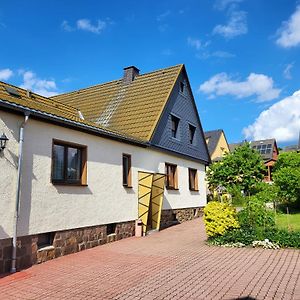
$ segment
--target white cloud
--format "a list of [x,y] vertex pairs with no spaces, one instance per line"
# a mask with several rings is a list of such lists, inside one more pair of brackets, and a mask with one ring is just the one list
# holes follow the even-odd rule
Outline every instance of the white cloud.
[[216,58],[220,58],[224,59],[231,58],[235,57],[235,55],[231,53],[224,51],[216,51],[212,52],[208,52],[198,53],[196,56],[197,58],[202,59],[207,59],[212,57]]
[[219,10],[223,10],[227,8],[228,6],[238,4],[236,3],[240,3],[244,0],[217,0],[214,5],[214,9],[215,8]]
[[298,137],[300,128],[300,89],[292,95],[274,104],[269,108],[261,113],[255,121],[254,123],[243,129],[243,133],[247,139],[252,139],[256,140],[270,138],[275,138],[279,142],[285,142],[296,141]]
[[295,9],[297,10],[293,13],[288,21],[283,22],[277,33],[280,37],[275,41],[278,45],[283,47],[286,48],[292,47],[300,45],[300,5]]
[[294,63],[291,63],[287,65],[286,66],[283,72],[283,74],[284,78],[288,79],[292,79],[291,71],[292,67],[293,69]]
[[5,69],[0,70],[0,80],[8,80],[12,75],[13,77],[13,71],[7,68]]
[[47,80],[41,79],[36,76],[36,74],[31,71],[20,71],[20,72],[23,77],[23,82],[21,86],[20,87],[22,88],[31,90],[36,93],[47,97],[53,96],[57,94],[57,89],[56,84],[54,80]]
[[68,21],[64,20],[61,25],[61,28],[65,31],[69,32],[74,31],[74,28],[69,25]]
[[272,100],[278,97],[281,91],[280,89],[274,88],[273,79],[263,74],[250,73],[250,74],[245,81],[237,81],[233,80],[225,73],[219,73],[210,78],[209,80],[200,85],[199,90],[204,93],[209,94],[210,98],[213,98],[217,96],[227,95],[231,95],[237,98],[244,98],[256,95],[258,102],[262,102]]
[[200,50],[202,46],[201,40],[199,39],[188,37],[187,41],[189,46],[190,46],[196,49],[196,50]]
[[64,20],[61,24],[61,28],[65,31],[67,32],[71,32],[77,30],[79,30],[91,32],[97,34],[101,34],[108,24],[113,24],[113,22],[108,19],[106,21],[100,20],[97,21],[95,25],[93,25],[91,21],[88,19],[80,19],[76,21],[76,25],[75,26],[71,26],[68,21]]
[[197,38],[188,37],[187,39],[187,43],[188,45],[196,50],[197,50],[196,57],[200,59],[207,59],[212,57],[215,58],[231,58],[235,56],[235,55],[228,52],[219,50],[215,51],[211,51],[209,50],[209,46],[211,43],[211,41],[207,40],[209,41],[204,42]]
[[221,35],[226,38],[230,39],[240,35],[246,34],[248,32],[247,21],[247,16],[246,12],[242,11],[234,11],[234,10],[230,12],[229,20],[227,24],[225,25],[216,25],[213,30],[213,34],[217,34]]
[[160,22],[167,18],[171,13],[171,12],[172,11],[168,10],[163,13],[157,16],[157,18],[156,18],[158,22]]
[[96,34],[100,34],[105,28],[107,25],[108,24],[104,21],[100,20],[97,21],[96,25],[93,25],[89,19],[81,19],[76,22],[77,26],[78,29],[81,30],[88,31]]

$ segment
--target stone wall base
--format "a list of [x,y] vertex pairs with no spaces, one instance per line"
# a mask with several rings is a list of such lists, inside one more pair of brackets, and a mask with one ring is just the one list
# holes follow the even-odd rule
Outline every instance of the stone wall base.
[[174,225],[190,220],[197,218],[203,215],[203,207],[196,207],[192,208],[172,209],[167,210],[163,210],[161,216],[161,223],[160,228],[163,229],[168,227]]
[[[35,264],[44,262],[48,260],[87,249],[110,242],[111,242],[135,235],[135,221],[128,221],[130,222],[125,222],[113,224],[113,226],[107,225],[102,225],[54,232],[50,233],[27,236],[19,237],[17,240],[17,259],[16,263],[17,271],[31,266]],[[0,274],[9,272],[11,267],[12,243],[12,238],[0,240]],[[39,246],[39,242],[42,236],[44,237],[49,235],[50,244]]]

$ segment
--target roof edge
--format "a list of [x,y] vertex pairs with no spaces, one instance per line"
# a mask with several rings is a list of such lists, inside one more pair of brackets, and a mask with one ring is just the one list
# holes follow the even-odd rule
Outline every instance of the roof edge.
[[76,128],[80,130],[86,131],[92,134],[96,134],[101,136],[107,138],[133,144],[144,147],[147,147],[149,143],[129,137],[116,133],[102,129],[98,127],[71,120],[63,117],[58,116],[48,113],[33,109],[20,105],[13,103],[8,102],[4,100],[0,99],[0,106],[13,111],[25,113],[26,112],[30,112],[30,114],[40,119],[59,124],[67,125],[73,128]]
[[173,82],[172,86],[169,91],[164,103],[159,113],[157,118],[156,119],[154,124],[151,129],[150,133],[148,134],[147,139],[149,141],[151,140],[156,129],[158,125],[161,118],[162,118],[163,112],[165,109],[166,105],[168,102],[170,98],[172,92],[174,88],[179,76],[181,72],[184,68],[184,64],[179,64],[179,65],[175,65],[174,67],[178,66],[178,67],[180,66],[180,68],[177,73],[175,80]]

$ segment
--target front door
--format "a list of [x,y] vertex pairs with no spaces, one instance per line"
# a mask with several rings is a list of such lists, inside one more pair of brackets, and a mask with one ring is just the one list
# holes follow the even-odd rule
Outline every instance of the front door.
[[148,172],[138,172],[138,179],[139,183],[138,188],[138,218],[142,221],[143,225],[143,234],[150,230],[159,230],[160,226],[161,213],[163,201],[165,174],[155,174]]

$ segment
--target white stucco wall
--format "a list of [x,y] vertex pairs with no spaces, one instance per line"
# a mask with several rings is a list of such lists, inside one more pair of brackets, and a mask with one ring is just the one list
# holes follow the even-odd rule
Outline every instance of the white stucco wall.
[[[173,163],[178,165],[178,175],[179,191],[165,190],[164,209],[204,206],[206,202],[206,193],[204,181],[204,165],[154,150],[147,149],[103,138],[55,125],[35,120],[29,119],[25,129],[24,155],[21,191],[20,217],[18,229],[18,236],[110,223],[133,220],[137,219],[138,209],[138,171],[147,171],[165,173],[165,162]],[[16,171],[18,151],[19,129],[23,117],[8,112],[0,111],[0,133],[5,132],[9,139],[6,149],[0,155],[0,238],[11,237],[16,185]],[[51,170],[52,138],[87,146],[88,164],[88,186],[58,186],[51,183]],[[132,189],[124,188],[122,184],[122,153],[132,154]],[[188,167],[198,169],[199,186],[200,192],[190,192],[188,184]]]

